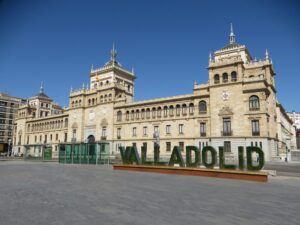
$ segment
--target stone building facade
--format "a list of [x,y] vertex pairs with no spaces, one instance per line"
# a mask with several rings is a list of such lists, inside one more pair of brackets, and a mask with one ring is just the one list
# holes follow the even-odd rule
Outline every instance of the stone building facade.
[[[253,59],[245,45],[241,45],[235,42],[235,35],[231,29],[229,44],[209,56],[208,71],[208,84],[194,84],[192,93],[183,95],[140,101],[134,101],[134,82],[136,77],[133,71],[126,70],[117,60],[117,54],[114,47],[111,52],[111,59],[103,67],[96,69],[92,68],[90,74],[90,87],[83,87],[78,90],[71,90],[69,98],[69,107],[64,109],[61,114],[50,114],[44,117],[35,117],[31,114],[39,115],[38,110],[28,106],[21,107],[19,112],[26,117],[20,117],[16,124],[16,148],[21,148],[25,145],[40,143],[51,134],[57,133],[59,137],[58,141],[51,139],[54,147],[60,142],[100,142],[108,144],[112,155],[119,155],[118,146],[136,145],[139,150],[146,145],[151,154],[155,142],[160,145],[161,156],[170,154],[174,146],[181,146],[184,155],[186,145],[195,145],[201,147],[208,145],[215,147],[224,146],[227,157],[236,159],[238,146],[248,146],[252,145],[261,147],[265,153],[266,161],[283,159],[286,148],[295,149],[295,128],[283,108],[276,99],[275,72],[267,51],[265,59],[257,61]],[[52,125],[55,120],[61,121],[59,125]]]

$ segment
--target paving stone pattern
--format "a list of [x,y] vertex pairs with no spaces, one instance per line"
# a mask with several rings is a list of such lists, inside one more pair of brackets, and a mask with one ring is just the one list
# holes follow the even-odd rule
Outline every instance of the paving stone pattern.
[[190,224],[255,225],[269,224],[300,225],[300,178],[282,177],[271,178],[268,183],[261,183],[211,178],[148,173],[121,171],[113,171],[111,166],[71,165],[60,165],[56,163],[2,161],[0,165],[0,225],[80,225],[96,224],[149,225],[186,225]]

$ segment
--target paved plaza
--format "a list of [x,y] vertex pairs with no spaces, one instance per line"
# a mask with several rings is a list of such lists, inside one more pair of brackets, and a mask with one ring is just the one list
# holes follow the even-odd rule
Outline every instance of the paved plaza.
[[229,225],[236,224],[241,225],[270,224],[287,225],[300,224],[300,177],[282,177],[278,176],[270,179],[268,183],[261,183],[202,177],[185,176],[161,174],[121,171],[113,171],[111,166],[73,165],[62,165],[55,163],[12,161],[0,161],[0,224],[7,225],[63,225],[116,224],[158,225],[215,224]]

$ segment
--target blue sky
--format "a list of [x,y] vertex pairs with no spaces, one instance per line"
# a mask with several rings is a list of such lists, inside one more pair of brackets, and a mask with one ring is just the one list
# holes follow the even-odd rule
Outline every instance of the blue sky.
[[134,68],[138,78],[135,84],[135,99],[138,100],[192,93],[193,82],[206,83],[208,78],[207,67],[209,51],[216,51],[228,43],[229,28],[232,21],[237,42],[246,45],[254,58],[264,58],[265,49],[269,49],[269,54],[273,61],[276,74],[277,97],[288,111],[294,110],[300,111],[299,89],[300,81],[299,65],[300,59],[300,4],[296,1],[193,1],[185,0],[179,1],[155,0],[143,1],[123,0],[103,1],[60,1],[56,0],[30,1],[0,0],[0,91],[4,91],[12,95],[23,97],[30,97],[38,92],[41,81],[44,82],[45,92],[57,102],[63,106],[68,104],[68,95],[71,86],[78,88],[89,82],[89,72],[92,64],[96,67],[101,67],[109,58],[109,52],[114,42],[118,52],[118,61],[125,67],[129,69]]

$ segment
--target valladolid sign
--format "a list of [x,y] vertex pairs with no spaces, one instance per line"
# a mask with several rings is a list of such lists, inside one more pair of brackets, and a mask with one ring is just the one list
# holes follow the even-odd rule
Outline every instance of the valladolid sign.
[[[147,149],[143,146],[141,149],[141,158],[135,146],[130,146],[126,147],[119,147],[123,164],[151,165],[162,166],[174,166],[174,164],[179,164],[180,167],[189,167],[196,168],[201,165],[200,161],[207,168],[212,169],[219,164],[220,169],[239,170],[243,170],[258,171],[262,169],[264,165],[264,152],[258,147],[250,146],[246,147],[246,163],[244,157],[244,149],[242,146],[238,147],[238,164],[226,164],[225,159],[223,147],[219,147],[219,161],[217,164],[217,153],[216,149],[211,146],[204,146],[201,152],[197,146],[186,146],[186,157],[185,162],[182,156],[180,148],[177,146],[174,147],[172,153],[168,162],[164,162],[160,161],[160,153],[159,146],[154,147],[154,161],[147,161]],[[258,162],[254,164],[252,157],[253,153],[256,153],[258,156]]]

